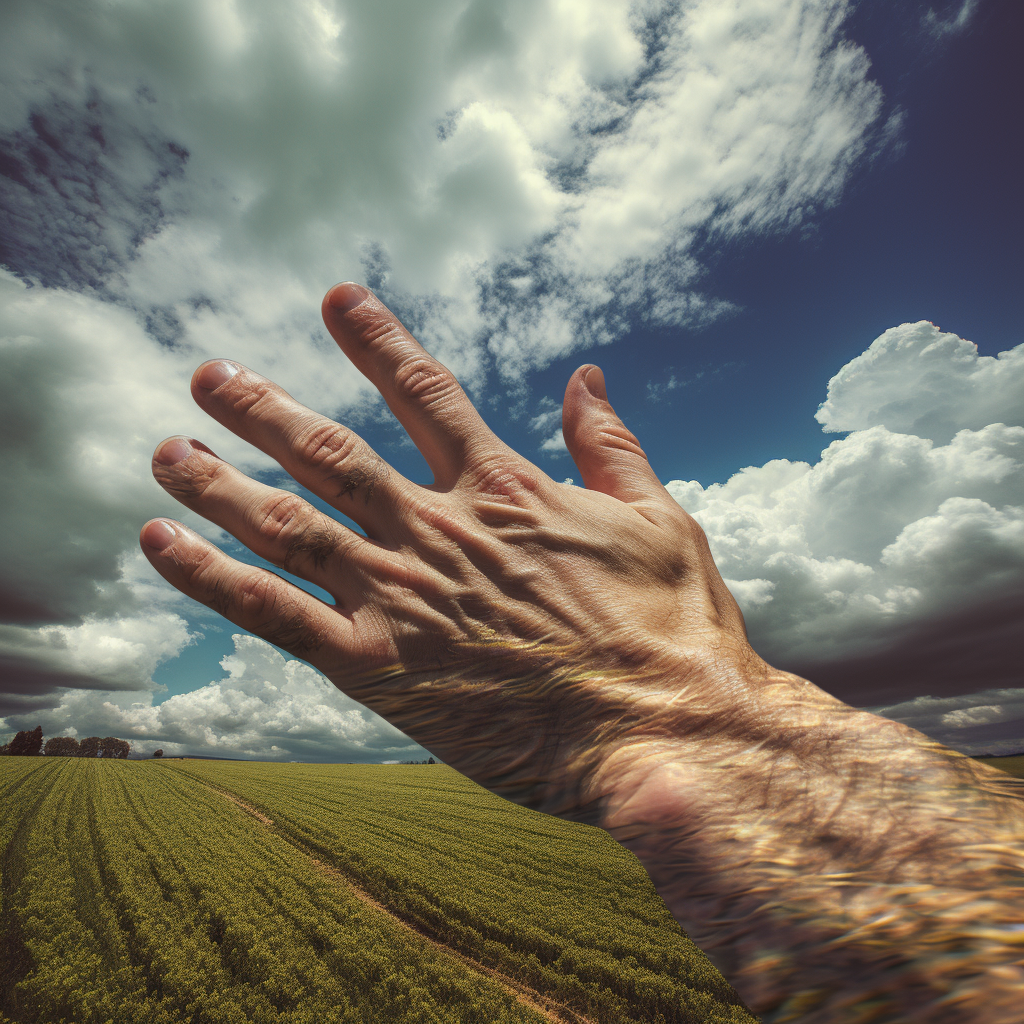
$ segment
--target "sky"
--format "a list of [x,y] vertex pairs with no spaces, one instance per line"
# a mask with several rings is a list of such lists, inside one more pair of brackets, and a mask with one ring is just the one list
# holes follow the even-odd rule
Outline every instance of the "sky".
[[427,484],[431,474],[380,399],[324,332],[319,300],[336,280],[366,282],[455,373],[498,435],[559,481],[579,478],[560,436],[560,403],[569,373],[586,361],[603,367],[612,404],[643,443],[659,479],[706,530],[716,561],[743,610],[753,647],[772,664],[805,675],[846,702],[904,722],[967,754],[1024,752],[1024,688],[1018,651],[1024,600],[1024,398],[1021,92],[1015,79],[1024,8],[1011,0],[687,0],[307,0],[284,6],[264,0],[46,0],[4,3],[0,19],[0,527],[0,740],[40,724],[45,734],[128,738],[136,751],[282,760],[378,762],[425,758],[429,753],[336,689],[315,670],[182,596],[158,577],[138,549],[138,528],[155,515],[180,519],[242,560],[265,565],[220,530],[181,507],[151,479],[151,452],[169,434],[193,435],[254,477],[304,493],[272,461],[202,414],[188,393],[192,370],[209,357],[233,358],[272,378],[307,405],[352,426],[403,474]]

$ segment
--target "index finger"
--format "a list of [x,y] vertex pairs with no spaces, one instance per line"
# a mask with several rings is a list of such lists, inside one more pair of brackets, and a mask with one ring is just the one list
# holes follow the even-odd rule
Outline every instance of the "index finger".
[[452,373],[425,350],[376,296],[360,285],[349,282],[332,287],[323,300],[322,313],[326,327],[350,360],[376,387],[431,467],[437,484],[447,487],[456,483],[471,462],[502,451],[505,447],[486,425]]

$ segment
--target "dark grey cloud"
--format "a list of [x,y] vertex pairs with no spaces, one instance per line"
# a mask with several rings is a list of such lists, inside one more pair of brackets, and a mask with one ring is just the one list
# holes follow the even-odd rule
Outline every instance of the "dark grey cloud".
[[903,723],[952,748],[972,756],[988,755],[1001,756],[1024,753],[1024,688],[991,689],[964,696],[937,698],[920,697],[894,705],[883,705],[870,708],[872,712]]
[[782,666],[811,680],[840,699],[857,706],[892,705],[922,697],[941,699],[954,698],[995,689],[1012,689],[1024,685],[1021,657],[1024,628],[1024,587],[992,595],[983,600],[967,604],[890,633],[886,642],[879,643],[877,635],[872,650],[832,660],[826,658],[796,660]]
[[127,101],[135,122],[127,119],[94,88],[70,88],[30,107],[23,125],[0,136],[0,263],[24,279],[49,287],[104,289],[106,282],[129,262],[144,240],[157,232],[165,215],[160,191],[168,180],[181,177],[189,155],[184,148],[145,124],[144,108],[153,101],[140,91]]
[[0,474],[7,485],[0,534],[0,613],[5,621],[22,624],[67,623],[78,621],[85,612],[108,613],[137,609],[137,601],[120,579],[119,554],[134,540],[140,509],[125,506],[104,492],[102,479],[91,483],[79,444],[82,424],[75,423],[75,403],[67,401],[77,384],[90,375],[85,365],[90,354],[66,342],[74,339],[28,334],[32,327],[7,306],[6,330],[22,340],[0,345]]

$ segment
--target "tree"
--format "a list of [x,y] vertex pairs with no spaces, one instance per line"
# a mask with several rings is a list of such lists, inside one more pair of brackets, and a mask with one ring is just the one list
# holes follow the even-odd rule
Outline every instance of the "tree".
[[116,758],[123,759],[127,758],[130,751],[130,746],[127,741],[121,740],[114,737],[105,737],[100,742],[100,750],[104,758]]
[[19,756],[37,756],[42,749],[43,739],[42,727],[38,725],[34,731],[19,731],[9,745],[9,754]]
[[79,757],[95,757],[99,756],[101,742],[100,738],[93,736],[81,741],[79,752]]
[[435,759],[431,756],[426,763],[429,764],[436,764]]
[[155,758],[159,758],[162,757],[164,752],[163,752],[162,748],[155,751],[152,756]]
[[79,756],[80,746],[76,738],[68,736],[59,736],[48,739],[43,750],[46,756],[59,756],[74,757]]

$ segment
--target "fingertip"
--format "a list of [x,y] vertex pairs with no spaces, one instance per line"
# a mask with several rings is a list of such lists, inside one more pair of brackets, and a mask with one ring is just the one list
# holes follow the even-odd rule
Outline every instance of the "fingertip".
[[202,392],[211,392],[238,374],[241,366],[223,359],[207,360],[197,368],[193,375],[192,382],[192,390],[194,395],[198,390]]
[[562,409],[563,431],[567,433],[584,420],[593,410],[593,402],[595,398],[607,402],[603,372],[594,364],[583,364],[573,373],[567,383]]
[[583,384],[592,397],[602,401],[607,401],[607,394],[605,380],[603,372],[597,365],[591,365],[586,369],[582,376]]
[[343,315],[362,304],[372,294],[363,286],[353,282],[343,282],[336,285],[326,293],[323,305],[325,314],[329,311]]
[[171,523],[163,519],[155,519],[146,523],[140,532],[140,539],[143,545],[156,552],[162,552],[177,540],[179,534]]

